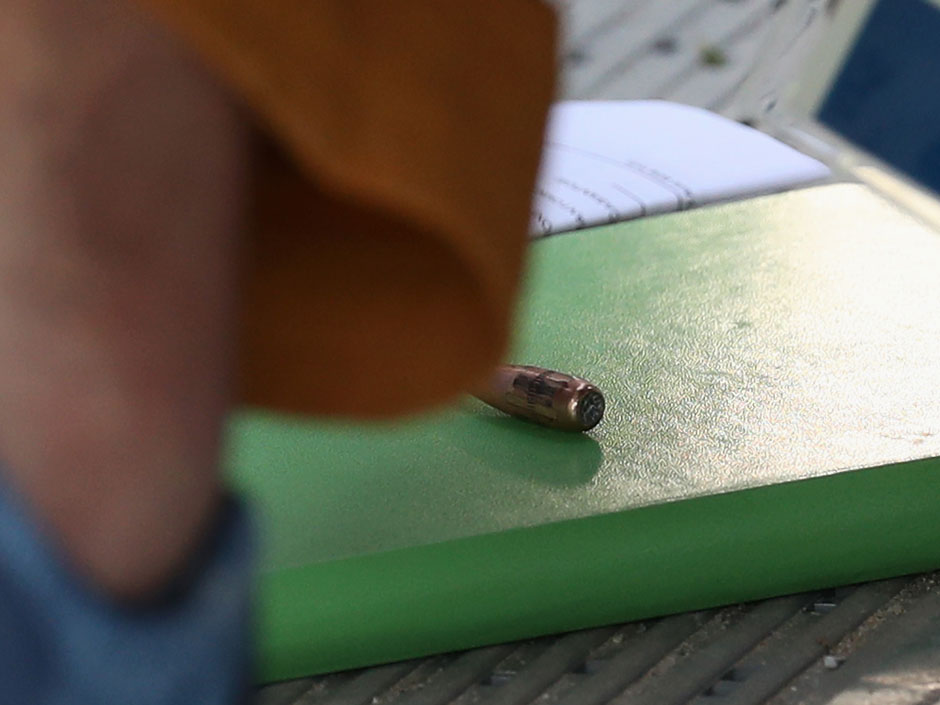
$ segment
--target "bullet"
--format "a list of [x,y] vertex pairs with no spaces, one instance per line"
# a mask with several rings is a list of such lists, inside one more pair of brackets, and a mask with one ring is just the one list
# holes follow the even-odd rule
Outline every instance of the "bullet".
[[508,414],[533,421],[551,428],[570,431],[586,431],[597,425],[604,415],[605,400],[600,390],[588,381],[578,377],[540,367],[523,365],[504,365],[499,367],[486,388],[475,393],[476,397],[488,404]]

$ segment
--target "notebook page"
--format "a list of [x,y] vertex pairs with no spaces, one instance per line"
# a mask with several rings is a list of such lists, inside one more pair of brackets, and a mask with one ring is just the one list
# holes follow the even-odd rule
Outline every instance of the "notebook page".
[[556,104],[550,116],[541,169],[534,198],[531,231],[534,237],[655,214],[687,209],[699,205],[778,191],[824,179],[830,172],[825,165],[758,131],[702,109],[663,101],[569,101]]

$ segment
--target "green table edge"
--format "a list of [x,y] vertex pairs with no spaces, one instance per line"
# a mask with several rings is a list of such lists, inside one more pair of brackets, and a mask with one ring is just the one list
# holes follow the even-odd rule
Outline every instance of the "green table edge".
[[590,627],[940,568],[940,458],[927,458],[825,476],[373,554],[280,570],[260,576],[256,644],[259,682],[269,682]]

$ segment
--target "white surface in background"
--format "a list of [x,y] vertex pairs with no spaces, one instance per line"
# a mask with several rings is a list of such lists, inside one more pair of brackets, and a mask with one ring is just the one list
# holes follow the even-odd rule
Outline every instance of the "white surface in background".
[[830,171],[825,165],[758,131],[709,112],[684,105],[659,101],[566,101],[553,108],[547,135],[543,165],[536,191],[531,229],[534,235],[549,234],[786,189],[826,178]]

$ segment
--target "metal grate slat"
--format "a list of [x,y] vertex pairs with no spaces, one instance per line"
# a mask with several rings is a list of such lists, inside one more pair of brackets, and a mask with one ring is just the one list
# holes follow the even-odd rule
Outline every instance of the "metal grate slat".
[[832,648],[840,660],[837,669],[827,668],[818,660],[767,701],[767,705],[929,705],[940,703],[940,572],[909,578],[903,591]]
[[571,633],[561,637],[513,679],[493,690],[483,701],[487,705],[511,705],[532,700],[564,674],[583,664],[589,651],[609,638],[616,629],[612,627]]
[[590,678],[560,701],[557,705],[600,705],[621,692],[629,685],[637,680],[666,655],[697,630],[711,613],[705,612],[684,614],[661,619],[646,631],[625,642],[621,650],[603,663]]
[[685,658],[658,678],[646,684],[645,688],[634,691],[630,688],[622,695],[610,701],[618,705],[678,705],[701,693],[732,667],[736,661],[762,640],[774,629],[791,617],[811,599],[806,595],[795,595],[768,600],[751,606],[750,611],[718,638],[694,652],[694,658]]
[[407,661],[366,669],[336,687],[321,693],[313,688],[290,704],[294,705],[371,705],[376,694],[385,691],[414,671],[420,661]]
[[[898,579],[864,585],[856,589],[833,610],[827,614],[814,616],[810,613],[801,616],[805,617],[803,628],[790,633],[788,638],[778,640],[774,647],[759,656],[763,664],[756,659],[746,660],[735,669],[744,675],[743,679],[734,681],[730,692],[722,693],[721,705],[745,705],[763,701],[778,691],[793,678],[820,658],[837,642],[900,591],[907,581]],[[695,703],[702,705],[715,702],[714,698],[702,698]]]
[[451,701],[472,685],[485,679],[492,669],[514,649],[514,645],[508,644],[471,650],[463,653],[446,668],[435,674],[418,688],[412,690],[390,701],[398,705],[437,705]]

